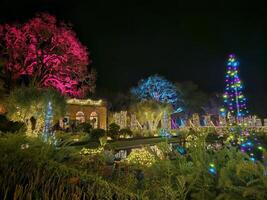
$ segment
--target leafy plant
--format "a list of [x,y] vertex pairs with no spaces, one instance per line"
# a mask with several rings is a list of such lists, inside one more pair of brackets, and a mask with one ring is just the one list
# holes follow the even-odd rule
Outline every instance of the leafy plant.
[[108,128],[108,134],[111,138],[116,139],[118,139],[120,135],[120,127],[119,125],[115,123],[111,123]]
[[129,128],[125,128],[120,130],[120,135],[123,135],[124,137],[125,138],[130,137],[130,139],[133,135],[133,133]]
[[[94,199],[137,199],[137,196],[132,193],[113,184],[105,181],[96,174],[89,174],[76,168],[57,162],[55,155],[59,152],[54,147],[43,143],[38,139],[30,139],[20,134],[16,135],[11,134],[0,138],[0,145],[1,149],[0,153],[1,159],[0,170],[1,174],[0,179],[0,198],[4,200],[11,199]],[[28,143],[28,148],[22,150],[21,145]]]
[[99,141],[100,138],[105,136],[106,135],[106,131],[103,129],[93,129],[90,133],[91,139],[94,141]]
[[76,129],[81,132],[83,132],[90,133],[92,130],[92,125],[89,123],[84,122],[86,123],[81,123],[77,125]]

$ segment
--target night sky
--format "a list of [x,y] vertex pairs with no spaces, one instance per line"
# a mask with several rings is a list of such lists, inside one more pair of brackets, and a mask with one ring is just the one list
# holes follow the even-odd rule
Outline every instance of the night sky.
[[0,23],[18,21],[22,22],[34,16],[35,12],[44,11],[56,15],[58,19],[73,23],[73,27],[82,43],[86,45],[91,53],[92,65],[98,72],[97,91],[111,90],[115,92],[125,92],[139,80],[153,74],[159,74],[174,82],[191,80],[199,85],[202,90],[209,93],[218,92],[223,92],[224,84],[225,63],[228,54],[233,52],[237,55],[240,61],[241,78],[245,85],[245,93],[248,97],[250,110],[267,117],[267,59],[267,31],[266,8],[263,3],[255,1],[235,1],[215,0],[216,4],[211,4],[206,1],[177,1],[173,2],[165,0],[159,1],[149,1],[145,0],[137,1],[112,1],[90,0],[82,2],[77,0],[71,2],[51,0],[20,1],[16,3],[9,0],[1,0],[0,7]]

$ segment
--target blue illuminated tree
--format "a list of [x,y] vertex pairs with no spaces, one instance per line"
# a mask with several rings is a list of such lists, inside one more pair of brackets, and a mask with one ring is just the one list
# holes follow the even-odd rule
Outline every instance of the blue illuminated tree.
[[135,96],[140,100],[153,100],[157,101],[161,103],[166,103],[172,105],[174,112],[181,112],[182,110],[180,106],[181,102],[180,97],[180,95],[175,85],[173,84],[169,81],[162,77],[157,75],[153,75],[145,79],[143,79],[139,82],[137,87],[131,89],[131,93]]
[[47,142],[49,138],[50,137],[51,137],[53,133],[52,132],[51,128],[52,128],[53,112],[51,101],[49,101],[47,107],[45,114],[45,120],[44,131],[43,135],[44,141],[46,141]]

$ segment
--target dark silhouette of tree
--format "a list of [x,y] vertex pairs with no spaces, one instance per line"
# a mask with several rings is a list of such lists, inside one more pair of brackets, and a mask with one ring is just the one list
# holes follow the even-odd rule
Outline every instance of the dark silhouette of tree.
[[219,114],[219,111],[221,107],[222,103],[221,94],[212,94],[207,100],[203,106],[202,107],[202,108],[205,112],[206,114],[213,115],[215,116]]
[[203,107],[207,101],[207,95],[199,89],[198,85],[194,83],[191,81],[185,81],[187,82],[177,83],[176,84],[176,85],[178,89],[181,93],[181,98],[183,99],[184,111],[186,114],[190,115],[194,113],[199,113],[203,112],[202,106]]

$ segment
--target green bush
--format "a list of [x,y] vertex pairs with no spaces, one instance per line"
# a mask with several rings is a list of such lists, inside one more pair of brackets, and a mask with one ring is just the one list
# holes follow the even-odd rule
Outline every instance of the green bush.
[[106,131],[103,129],[94,129],[90,132],[90,136],[91,140],[95,141],[99,141],[100,138],[105,136],[106,135]]
[[3,115],[0,115],[0,131],[5,133],[8,132],[13,133],[17,132],[21,129],[25,128],[24,124],[20,122],[16,122],[10,121]]
[[118,139],[120,135],[120,126],[115,123],[111,123],[108,128],[108,136],[114,139]]
[[123,135],[126,139],[127,135],[128,137],[132,137],[133,136],[133,132],[128,128],[125,128],[120,130],[120,135]]
[[101,146],[105,146],[107,143],[107,136],[102,136],[104,137],[100,137],[99,140]]
[[89,123],[81,123],[77,125],[77,128],[76,126],[77,131],[82,132],[90,133],[92,129],[92,125]]

